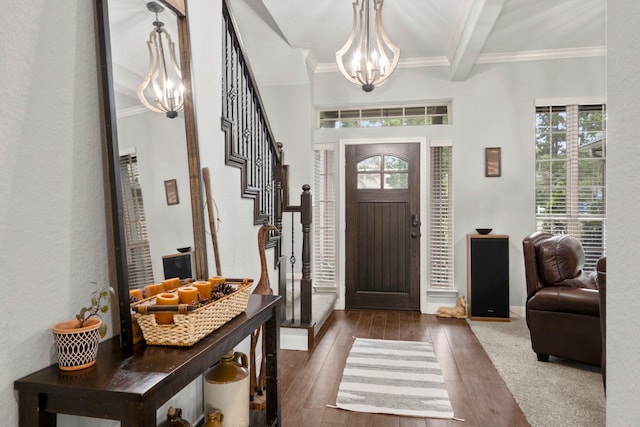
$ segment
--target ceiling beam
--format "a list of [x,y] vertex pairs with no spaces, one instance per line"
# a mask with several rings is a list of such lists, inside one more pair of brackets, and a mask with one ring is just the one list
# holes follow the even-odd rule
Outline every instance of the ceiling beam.
[[474,0],[467,15],[458,41],[449,59],[451,70],[451,81],[460,81],[465,80],[468,76],[480,53],[483,46],[503,8],[506,0]]

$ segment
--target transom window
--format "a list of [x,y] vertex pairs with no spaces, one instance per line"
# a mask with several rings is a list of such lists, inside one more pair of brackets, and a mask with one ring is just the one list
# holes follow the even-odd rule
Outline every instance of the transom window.
[[408,175],[409,163],[399,157],[388,155],[376,155],[364,159],[357,164],[358,177],[357,184],[357,189],[408,189]]
[[319,114],[319,128],[373,127],[392,126],[405,126],[449,124],[449,118],[448,113],[449,107],[446,103],[441,105],[429,105],[397,107],[354,109],[322,110]]

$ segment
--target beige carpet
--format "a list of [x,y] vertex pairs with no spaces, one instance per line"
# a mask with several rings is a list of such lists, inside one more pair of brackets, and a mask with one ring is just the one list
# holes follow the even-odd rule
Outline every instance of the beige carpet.
[[497,322],[469,321],[472,330],[484,348],[532,426],[594,427],[605,426],[605,401],[602,377],[598,367],[570,362],[552,357],[548,363],[539,362],[531,347],[529,332],[524,317],[512,317],[511,322]]

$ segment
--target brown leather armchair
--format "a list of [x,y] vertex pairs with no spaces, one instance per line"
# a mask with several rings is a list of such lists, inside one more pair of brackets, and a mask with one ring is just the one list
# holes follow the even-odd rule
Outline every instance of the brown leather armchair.
[[523,248],[527,289],[526,318],[531,335],[532,347],[539,361],[548,361],[550,355],[593,365],[600,366],[602,354],[602,344],[598,286],[595,272],[587,273],[583,271],[584,259],[584,250],[579,240],[569,235],[555,235],[545,232],[536,232],[523,239]]

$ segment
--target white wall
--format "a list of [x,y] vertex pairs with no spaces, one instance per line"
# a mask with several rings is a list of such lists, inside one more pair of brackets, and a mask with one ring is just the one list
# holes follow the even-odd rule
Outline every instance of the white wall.
[[[154,278],[157,283],[164,280],[163,256],[176,254],[179,247],[193,247],[193,238],[189,180],[184,119],[182,115],[174,119],[167,119],[165,115],[148,111],[141,114],[117,118],[119,152],[136,153],[137,157],[151,255]],[[167,205],[164,180],[176,179],[178,191],[179,203],[174,205]]]
[[[90,280],[109,284],[107,258],[106,221],[104,202],[99,112],[92,3],[83,0],[63,1],[34,0],[30,2],[12,2],[0,17],[0,55],[3,65],[0,69],[1,116],[0,128],[0,287],[4,295],[0,300],[0,359],[3,365],[0,375],[0,411],[3,415],[3,426],[18,426],[17,395],[12,388],[14,380],[56,362],[51,326],[57,322],[73,318],[76,309],[87,303],[91,289]],[[115,331],[108,316],[109,334]]]
[[[77,308],[85,304],[91,288],[89,281],[109,283],[106,228],[97,72],[95,53],[93,4],[85,0],[67,1],[34,0],[29,2],[11,2],[11,12],[0,15],[0,53],[4,65],[0,69],[1,114],[0,133],[0,285],[6,296],[0,300],[0,337],[3,343],[0,352],[3,368],[0,373],[0,411],[3,415],[3,425],[18,426],[17,394],[12,387],[16,379],[56,362],[51,326],[56,322],[72,318]],[[220,46],[221,18],[220,2],[192,0],[188,3],[192,14],[191,30],[195,33],[193,59],[196,76],[201,76],[197,97],[203,104],[198,116],[200,145],[203,151],[203,166],[211,167],[214,194],[218,203],[222,225],[219,235],[223,274],[259,279],[260,268],[257,253],[257,227],[246,226],[252,223],[252,201],[240,200],[239,170],[224,165],[224,149],[220,127],[220,53],[214,46]],[[180,406],[192,422],[201,414],[201,382],[199,378],[166,405]],[[58,426],[112,426],[118,422],[60,416]],[[215,272],[213,257],[209,254],[209,273]],[[107,316],[109,336],[114,333],[111,317]],[[181,206],[188,193],[180,187]],[[244,342],[237,350],[249,352]],[[163,407],[159,411],[161,421],[166,411]],[[156,190],[164,197],[164,188]],[[274,259],[270,250],[267,259]],[[276,281],[272,271],[272,286]]]
[[640,3],[634,0],[608,0],[607,33],[608,54],[607,75],[608,117],[607,170],[608,190],[607,325],[607,425],[614,426],[640,425],[640,408],[637,403],[637,398],[640,394],[640,342],[636,338],[639,324],[637,308],[640,303],[640,290],[636,268],[640,246],[640,228],[638,224],[638,212],[640,208],[640,175],[637,170],[640,160],[640,122],[637,117],[637,105],[640,98],[640,49],[637,44],[640,39]]
[[[312,102],[309,85],[289,85],[287,86],[262,86],[260,90],[261,97],[268,115],[271,128],[278,142],[282,142],[285,155],[285,164],[289,164],[289,204],[294,205],[300,205],[300,199],[303,184],[310,184],[313,190],[313,155],[311,146],[312,118]],[[301,275],[302,263],[301,257],[302,241],[300,214],[296,213],[293,218],[294,242],[294,250],[297,261],[294,265],[294,274]],[[289,258],[292,246],[291,241],[292,218],[290,213],[284,213],[283,218],[283,228],[282,253]],[[287,263],[287,275],[292,273],[291,265]]]
[[[453,189],[454,204],[455,268],[455,288],[466,295],[466,235],[479,227],[490,227],[498,234],[510,235],[510,306],[523,306],[525,301],[525,284],[521,242],[525,236],[535,230],[534,170],[535,156],[535,120],[534,100],[538,98],[559,98],[594,97],[603,103],[605,95],[605,59],[599,57],[542,61],[535,61],[475,66],[469,78],[462,82],[452,82],[443,79],[447,69],[398,69],[385,85],[367,94],[338,74],[321,74],[317,76],[315,88],[315,105],[321,108],[328,106],[348,107],[355,105],[418,103],[431,100],[452,100],[451,125],[396,128],[347,129],[321,129],[314,131],[313,143],[337,143],[344,139],[408,138],[413,137],[429,140],[447,139],[453,141],[454,184]],[[502,147],[502,176],[498,178],[485,178],[484,173],[484,147]],[[427,272],[422,270],[422,289],[427,290]],[[296,165],[304,161],[305,157],[290,161]],[[427,184],[423,188],[423,197],[427,197]],[[340,282],[341,294],[344,294],[344,283]],[[428,159],[423,159],[422,166],[429,165]],[[427,211],[422,213],[423,220],[429,216]],[[421,256],[426,257],[428,252],[423,250]],[[423,248],[428,244],[423,236]],[[344,167],[338,167],[339,174]]]

